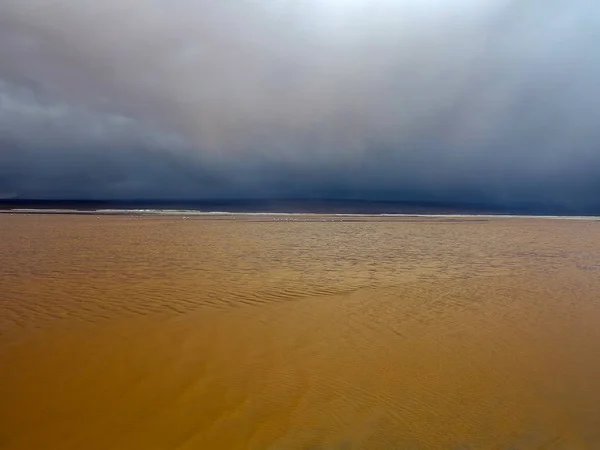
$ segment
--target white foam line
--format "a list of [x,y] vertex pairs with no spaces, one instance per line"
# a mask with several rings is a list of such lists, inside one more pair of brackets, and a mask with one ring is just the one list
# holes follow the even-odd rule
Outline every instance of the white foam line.
[[64,213],[109,215],[114,214],[165,215],[206,216],[220,215],[227,216],[290,216],[294,217],[298,216],[309,217],[329,216],[336,217],[371,217],[375,218],[379,217],[418,218],[484,218],[497,219],[501,218],[508,219],[542,219],[600,221],[600,216],[570,216],[548,215],[490,214],[435,214],[413,213],[388,213],[378,214],[344,213],[303,213],[281,212],[240,212],[218,211],[181,210],[155,209],[112,209],[90,210],[58,209],[13,209],[12,211],[18,213]]

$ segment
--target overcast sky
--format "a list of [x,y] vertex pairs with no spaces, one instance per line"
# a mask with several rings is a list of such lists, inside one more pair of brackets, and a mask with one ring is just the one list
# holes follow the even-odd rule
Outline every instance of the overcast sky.
[[478,201],[505,204],[528,201],[584,206],[600,205],[600,2],[593,0],[6,0],[0,0],[0,196],[79,198],[330,197]]

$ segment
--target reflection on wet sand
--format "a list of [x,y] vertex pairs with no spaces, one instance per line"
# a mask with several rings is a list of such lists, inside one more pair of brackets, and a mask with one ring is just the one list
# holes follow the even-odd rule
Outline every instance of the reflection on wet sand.
[[0,290],[2,297],[0,336],[0,449],[589,449],[600,447],[600,225],[593,221],[426,219],[273,221],[268,218],[214,220],[193,218],[0,215]]

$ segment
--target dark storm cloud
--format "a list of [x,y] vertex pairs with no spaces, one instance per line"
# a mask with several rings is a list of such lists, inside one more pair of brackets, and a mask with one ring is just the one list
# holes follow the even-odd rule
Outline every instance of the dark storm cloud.
[[535,201],[584,206],[600,203],[598,137],[600,58],[595,50],[600,32],[600,7],[591,1],[441,0],[266,0],[170,0],[61,0],[0,0],[0,192],[31,196],[103,197],[324,196],[437,200],[471,200],[502,203]]

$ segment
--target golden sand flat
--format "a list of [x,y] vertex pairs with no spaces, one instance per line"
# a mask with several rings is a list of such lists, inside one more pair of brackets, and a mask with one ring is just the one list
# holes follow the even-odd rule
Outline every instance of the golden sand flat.
[[600,449],[600,222],[529,219],[395,219],[326,221],[320,219],[283,221],[268,217],[209,220],[205,218],[0,215],[0,450],[8,449],[417,449]]

